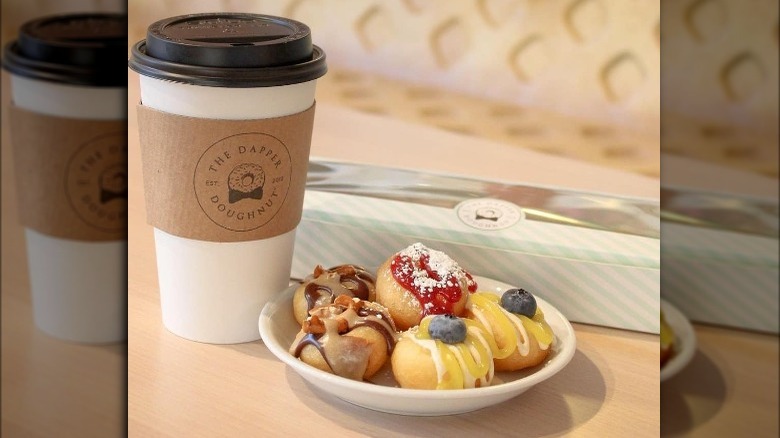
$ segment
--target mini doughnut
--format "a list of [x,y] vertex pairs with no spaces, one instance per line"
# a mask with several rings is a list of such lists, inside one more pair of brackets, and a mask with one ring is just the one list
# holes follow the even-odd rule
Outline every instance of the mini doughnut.
[[472,277],[445,253],[431,249],[420,243],[415,243],[387,259],[380,267],[377,273],[376,294],[376,301],[388,308],[399,330],[406,330],[420,323],[425,315],[451,314],[461,316],[464,312],[469,293],[475,291],[477,286]]
[[434,338],[437,334],[430,328],[434,318],[441,318],[445,315],[429,316],[423,318],[419,325],[402,334],[391,357],[393,374],[401,387],[419,389],[459,389],[489,386],[494,376],[494,366],[489,333],[473,321],[451,316],[455,320],[461,321],[466,326],[464,335],[450,340]]
[[296,319],[300,325],[308,318],[310,309],[331,304],[338,295],[346,295],[364,300],[374,301],[376,278],[364,268],[360,266],[349,264],[345,264],[326,269],[319,265],[315,267],[313,273],[305,278],[301,285],[296,290],[293,297],[293,311]]
[[554,334],[544,318],[542,311],[536,306],[535,301],[531,319],[525,315],[511,312],[502,306],[501,297],[489,292],[479,292],[471,295],[467,308],[466,317],[477,322],[493,336],[497,349],[494,355],[495,371],[514,371],[538,365],[548,357],[550,348],[554,341]]
[[385,308],[375,303],[341,295],[330,305],[314,309],[291,345],[289,352],[306,363],[324,371],[355,380],[367,379],[377,372],[386,362],[392,353],[396,344],[397,334],[393,322]]

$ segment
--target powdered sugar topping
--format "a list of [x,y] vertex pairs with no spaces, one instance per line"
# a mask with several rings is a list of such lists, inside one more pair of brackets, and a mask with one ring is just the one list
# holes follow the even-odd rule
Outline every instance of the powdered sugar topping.
[[443,252],[431,249],[419,242],[416,242],[398,253],[400,256],[410,258],[412,263],[403,265],[402,272],[413,277],[413,284],[418,290],[431,292],[435,289],[458,286],[457,282],[459,278],[465,277],[466,273],[453,259]]
[[423,314],[436,314],[448,312],[452,303],[460,300],[462,289],[465,288],[471,291],[476,290],[476,284],[470,275],[451,258],[443,252],[431,249],[421,243],[417,242],[397,253],[393,261],[391,268],[394,278],[417,297],[423,309]]

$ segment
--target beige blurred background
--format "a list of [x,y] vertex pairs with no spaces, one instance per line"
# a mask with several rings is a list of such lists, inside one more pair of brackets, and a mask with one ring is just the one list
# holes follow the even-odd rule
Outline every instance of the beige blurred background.
[[595,1],[471,0],[467,1],[357,0],[220,1],[206,2],[140,0],[129,2],[131,43],[143,38],[148,24],[171,15],[219,10],[244,11],[288,16],[304,22],[312,28],[313,40],[327,52],[330,72],[318,82],[317,100],[490,139],[549,154],[558,155],[657,177],[659,173],[659,4],[653,1]]
[[[315,42],[326,49],[331,71],[318,84],[318,99],[370,112],[508,143],[520,147],[658,177],[660,173],[660,151],[777,178],[777,3],[769,0],[752,0],[748,8],[729,0],[639,1],[607,0],[474,0],[449,2],[416,0],[318,0],[190,2],[182,0],[141,0],[129,2],[131,42],[142,38],[147,24],[171,15],[218,10],[235,10],[284,15],[301,20],[312,27]],[[664,60],[673,66],[664,71],[664,106],[661,106],[661,57],[659,48],[662,28],[665,40]]]
[[[751,0],[748,8],[727,0],[640,1],[604,0],[468,0],[448,2],[417,0],[217,0],[207,1],[169,0],[129,0],[130,44],[143,38],[147,25],[159,19],[180,14],[214,11],[244,11],[288,16],[306,22],[312,29],[315,42],[327,51],[330,71],[318,84],[317,99],[361,110],[495,140],[524,148],[658,177],[661,151],[778,178],[777,128],[778,108],[777,1]],[[3,42],[12,37],[18,24],[60,2],[57,8],[110,10],[122,2],[90,0],[59,2],[49,0],[3,1]],[[665,40],[664,61],[673,66],[662,71],[659,48],[662,28]],[[660,76],[664,77],[663,112],[661,105]]]
[[676,1],[662,1],[663,60],[662,65],[662,151],[764,176],[777,180],[778,176],[778,2],[771,0],[698,0]]

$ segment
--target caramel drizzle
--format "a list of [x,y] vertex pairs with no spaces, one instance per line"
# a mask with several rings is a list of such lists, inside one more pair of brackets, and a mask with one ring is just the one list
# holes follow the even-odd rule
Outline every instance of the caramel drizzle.
[[[294,351],[294,357],[299,358],[303,349],[308,345],[315,346],[329,367],[334,369],[324,349],[324,345],[320,342],[320,338],[325,334],[306,333],[297,345]],[[382,324],[375,321],[365,320],[357,323],[347,331],[339,334],[342,335],[362,326],[367,326],[372,328],[381,334],[385,339],[388,356],[392,354],[396,341],[395,335],[390,333]]]
[[[388,313],[379,309],[372,308],[361,301],[355,301],[347,296],[343,295],[336,298],[336,301],[332,307],[337,311],[336,319],[350,308],[355,309],[357,320],[350,324],[345,319],[345,323],[338,331],[338,335],[344,335],[359,327],[367,326],[381,334],[385,339],[388,356],[392,354],[397,340],[397,336],[395,326]],[[307,320],[302,330],[305,334],[299,340],[292,352],[295,357],[299,358],[304,348],[308,345],[315,346],[332,371],[334,368],[326,353],[324,345],[320,340],[326,333],[323,322],[316,315]]]
[[306,333],[297,345],[294,351],[294,357],[299,358],[302,352],[303,348],[308,345],[314,346],[320,353],[330,368],[333,369],[333,367],[328,359],[327,355],[325,353],[323,345],[319,341],[319,339],[323,334]]

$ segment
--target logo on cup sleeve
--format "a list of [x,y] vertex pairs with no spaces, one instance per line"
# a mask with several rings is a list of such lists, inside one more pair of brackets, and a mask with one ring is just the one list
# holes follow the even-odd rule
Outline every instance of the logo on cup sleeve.
[[232,204],[246,198],[258,200],[262,200],[263,194],[263,188],[265,180],[265,175],[262,167],[254,163],[243,163],[236,166],[229,175],[227,183],[229,191],[228,202]]
[[120,231],[126,227],[128,188],[127,165],[127,142],[125,132],[101,136],[91,140],[80,147],[70,158],[67,165],[65,188],[69,203],[78,217],[90,226],[103,231],[112,232]]
[[280,210],[289,190],[292,168],[289,150],[278,138],[262,133],[244,133],[223,138],[209,147],[202,155],[197,163],[194,177],[194,188],[197,200],[203,212],[217,225],[228,230],[240,232],[255,230],[268,223]]
[[106,204],[115,199],[123,199],[127,202],[128,179],[126,165],[114,164],[103,170],[99,176],[98,183],[100,194],[99,200],[101,204]]

